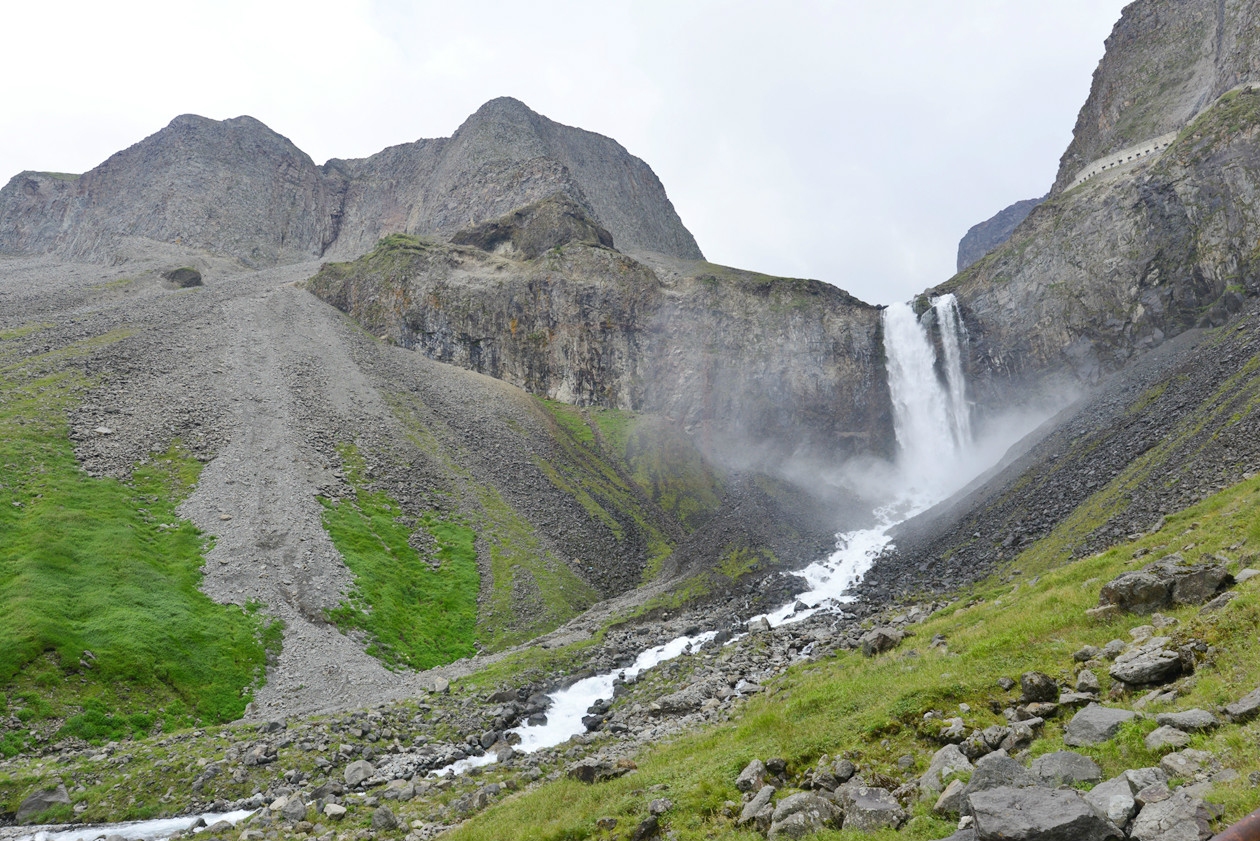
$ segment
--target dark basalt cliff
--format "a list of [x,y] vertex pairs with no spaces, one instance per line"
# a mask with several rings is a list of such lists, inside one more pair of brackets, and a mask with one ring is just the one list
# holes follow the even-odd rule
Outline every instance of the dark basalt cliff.
[[79,177],[27,172],[14,177],[0,192],[0,252],[15,254],[49,253],[107,263],[126,253],[131,238],[176,244],[236,257],[255,267],[328,255],[351,259],[371,248],[380,237],[395,232],[443,237],[558,192],[565,193],[616,238],[622,250],[655,252],[693,260],[702,256],[649,166],[611,139],[550,121],[513,99],[503,98],[486,103],[449,138],[419,141],[390,148],[363,160],[331,160],[321,168],[289,141],[249,116],[219,122],[188,114]]
[[821,282],[768,277],[687,260],[658,271],[609,247],[607,233],[583,216],[580,206],[560,194],[493,222],[454,235],[456,245],[396,236],[384,239],[374,252],[353,263],[327,264],[308,284],[314,293],[352,315],[370,331],[435,358],[500,378],[540,395],[572,403],[649,411],[674,419],[714,449],[751,459],[748,442],[763,442],[779,456],[793,452],[887,452],[891,445],[890,401],[883,377],[879,310]]

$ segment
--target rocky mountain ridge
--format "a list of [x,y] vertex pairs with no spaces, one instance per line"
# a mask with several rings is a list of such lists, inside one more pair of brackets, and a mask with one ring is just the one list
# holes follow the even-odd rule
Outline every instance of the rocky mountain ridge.
[[512,98],[488,101],[450,137],[394,146],[364,160],[332,160],[321,167],[286,139],[249,116],[219,122],[188,114],[80,176],[27,172],[15,176],[0,192],[0,253],[45,254],[102,262],[124,259],[147,242],[175,244],[235,257],[254,267],[329,256],[356,257],[389,232],[447,237],[460,228],[498,216],[558,191],[567,194],[614,235],[622,249],[651,251],[696,260],[702,256],[650,168],[610,138],[550,121]]

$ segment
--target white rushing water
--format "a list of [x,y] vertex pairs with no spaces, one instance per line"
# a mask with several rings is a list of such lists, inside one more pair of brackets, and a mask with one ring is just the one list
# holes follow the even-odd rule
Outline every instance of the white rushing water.
[[234,824],[251,814],[251,810],[225,813],[208,813],[200,815],[103,825],[88,825],[66,829],[50,829],[31,827],[35,831],[27,835],[19,836],[15,841],[90,841],[94,839],[115,835],[136,841],[157,841],[168,838],[175,833],[189,829],[201,819],[207,827],[221,820]]
[[[877,509],[875,526],[838,535],[836,551],[798,572],[806,588],[785,606],[763,615],[772,626],[800,621],[822,610],[836,611],[854,599],[846,592],[861,580],[876,558],[891,545],[890,529],[946,497],[971,477],[958,460],[972,440],[962,363],[966,336],[953,294],[932,299],[931,318],[918,319],[908,304],[895,304],[885,309],[883,318],[888,379],[892,397],[898,450],[897,469],[899,487],[891,500]],[[596,700],[610,698],[617,675],[628,678],[706,642],[716,634],[711,632],[694,637],[681,637],[641,653],[630,668],[587,678],[551,695],[546,726],[523,725],[512,731],[522,739],[514,749],[522,753],[557,745],[585,730],[581,719]],[[489,753],[458,762],[436,773],[456,773],[495,762],[497,757]],[[939,363],[929,330],[933,322],[939,331],[943,358]],[[796,604],[803,603],[807,609],[798,611]]]
[[[791,602],[763,616],[774,626],[801,620],[820,611],[836,611],[854,599],[846,592],[861,580],[876,558],[891,545],[891,528],[944,498],[971,477],[959,461],[971,437],[962,360],[966,337],[953,295],[933,299],[930,319],[918,320],[908,304],[894,304],[884,311],[885,352],[898,449],[897,470],[899,488],[889,501],[875,511],[875,526],[838,535],[836,551],[797,573],[806,587]],[[581,719],[597,700],[611,698],[617,678],[632,679],[644,671],[701,646],[716,635],[714,631],[692,636],[684,636],[641,652],[630,667],[579,680],[565,689],[551,694],[546,725],[523,725],[511,731],[520,737],[516,752],[531,752],[557,745],[586,730]],[[200,816],[209,825],[222,818],[236,823],[250,812],[235,812],[51,832],[40,830],[17,841],[86,841],[114,833],[138,841],[157,841],[192,826]],[[498,761],[493,753],[459,761],[434,773],[455,774]],[[940,332],[943,359],[938,363],[929,329],[933,321]]]

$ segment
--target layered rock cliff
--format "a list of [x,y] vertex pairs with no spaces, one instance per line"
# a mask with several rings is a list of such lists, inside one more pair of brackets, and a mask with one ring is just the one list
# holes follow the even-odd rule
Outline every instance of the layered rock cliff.
[[16,254],[53,253],[101,262],[115,261],[133,239],[183,245],[238,258],[250,265],[269,265],[328,255],[351,259],[371,248],[380,237],[394,232],[442,236],[562,191],[615,236],[623,250],[642,250],[695,260],[702,256],[651,169],[610,138],[550,121],[513,99],[500,98],[483,105],[451,137],[395,146],[364,160],[331,160],[321,168],[288,140],[249,116],[219,122],[187,114],[80,177],[28,172],[14,177],[0,192],[0,252]]
[[492,223],[454,235],[464,246],[400,237],[386,238],[375,251],[354,263],[327,264],[309,283],[310,290],[354,317],[369,330],[434,358],[495,376],[539,394],[571,403],[651,411],[666,415],[712,444],[735,441],[746,456],[750,440],[779,454],[797,450],[839,453],[890,449],[889,397],[883,377],[879,310],[821,282],[767,277],[695,261],[658,262],[655,269],[609,247],[608,233],[583,216],[581,206],[561,194]]

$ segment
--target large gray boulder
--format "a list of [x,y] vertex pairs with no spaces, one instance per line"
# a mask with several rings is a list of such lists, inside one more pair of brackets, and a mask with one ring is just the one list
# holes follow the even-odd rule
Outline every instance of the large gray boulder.
[[836,795],[844,814],[843,828],[847,830],[872,831],[888,828],[897,829],[909,818],[907,814],[888,790],[876,787],[859,786],[850,784],[837,790]]
[[1077,792],[1063,789],[1001,787],[977,793],[970,798],[978,841],[1101,841],[1124,838],[1120,829],[1094,811]]
[[736,824],[742,826],[751,825],[760,831],[767,831],[771,823],[774,807],[771,802],[776,790],[774,786],[764,784],[744,807]]
[[1201,800],[1189,796],[1182,792],[1174,792],[1166,799],[1145,804],[1129,828],[1130,838],[1134,841],[1205,841],[1212,836],[1209,822],[1210,815]]
[[1220,721],[1211,712],[1198,708],[1174,713],[1162,713],[1156,716],[1156,720],[1159,725],[1173,727],[1186,732],[1206,732],[1220,726]]
[[963,791],[961,810],[962,814],[970,814],[970,799],[977,793],[998,788],[1020,788],[1040,785],[1040,780],[1019,762],[1011,757],[1003,750],[998,750],[983,757],[977,761],[973,772]]
[[1094,783],[1102,780],[1102,771],[1100,766],[1090,758],[1072,751],[1059,751],[1036,758],[1032,763],[1031,770],[1033,774],[1052,786],[1063,784],[1074,786],[1081,783]]
[[1022,703],[1053,702],[1059,698],[1059,687],[1053,678],[1041,672],[1035,671],[1030,671],[1022,674],[1020,678],[1021,698]]
[[344,771],[344,780],[347,787],[352,788],[361,784],[372,777],[375,772],[374,766],[369,762],[365,760],[358,760],[349,764]]
[[1209,601],[1224,588],[1232,585],[1233,580],[1223,563],[1183,564],[1180,555],[1172,555],[1148,564],[1139,571],[1126,572],[1104,585],[1100,593],[1099,606],[1113,605],[1130,613],[1149,614],[1174,605],[1202,604]]
[[812,835],[824,829],[841,827],[842,813],[833,802],[813,792],[799,792],[788,797],[778,803],[773,812],[768,837],[772,839],[783,838],[800,838]]
[[1076,713],[1065,729],[1064,734],[1064,744],[1076,747],[1087,746],[1107,741],[1114,737],[1122,725],[1134,719],[1137,715],[1133,711],[1106,707],[1096,704],[1091,704]]
[[1155,637],[1121,654],[1109,668],[1109,674],[1115,679],[1131,685],[1143,685],[1164,683],[1174,679],[1189,670],[1181,651],[1168,647],[1171,639],[1164,637]]
[[1083,795],[1087,803],[1097,812],[1121,828],[1125,827],[1137,811],[1137,806],[1134,796],[1136,789],[1127,775],[1121,775],[1101,783]]
[[24,823],[30,818],[58,804],[67,805],[71,804],[71,799],[64,785],[59,784],[55,787],[36,791],[28,795],[21,803],[16,813],[16,819],[19,824]]
[[904,632],[899,629],[888,627],[878,627],[864,634],[859,640],[862,652],[866,656],[871,657],[894,648],[904,639]]

